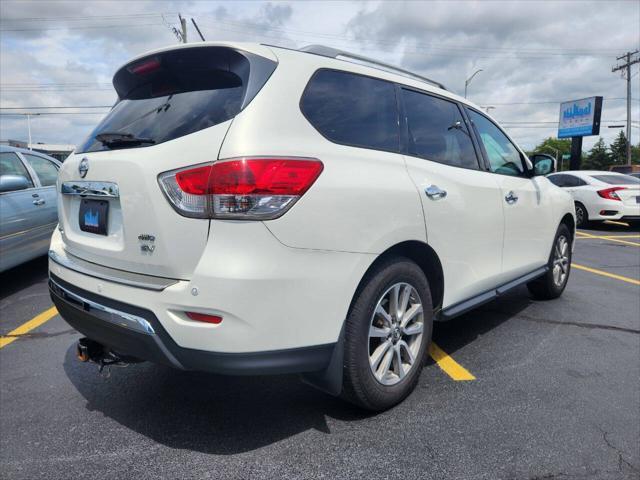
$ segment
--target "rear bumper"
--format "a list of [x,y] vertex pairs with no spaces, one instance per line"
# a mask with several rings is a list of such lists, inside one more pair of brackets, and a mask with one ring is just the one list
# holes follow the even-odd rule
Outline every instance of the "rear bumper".
[[220,353],[180,347],[173,340],[156,317],[151,311],[110,299],[76,287],[51,273],[49,284],[51,297],[63,319],[81,334],[110,348],[119,353],[184,370],[206,371],[219,374],[234,375],[255,375],[314,372],[322,370],[328,366],[336,344],[330,344],[274,351],[243,353]]

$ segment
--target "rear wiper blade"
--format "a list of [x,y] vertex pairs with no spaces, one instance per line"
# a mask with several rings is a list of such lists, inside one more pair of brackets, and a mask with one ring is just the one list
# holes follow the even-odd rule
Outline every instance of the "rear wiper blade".
[[137,137],[131,133],[113,132],[104,132],[95,136],[96,140],[107,146],[118,145],[129,145],[152,144],[156,143],[154,139]]

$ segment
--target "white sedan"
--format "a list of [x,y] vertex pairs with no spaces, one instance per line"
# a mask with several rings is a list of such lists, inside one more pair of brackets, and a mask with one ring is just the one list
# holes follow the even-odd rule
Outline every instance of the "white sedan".
[[577,226],[585,226],[592,221],[617,220],[636,222],[640,220],[640,179],[628,175],[606,171],[569,171],[548,175],[548,180],[572,194],[575,203]]

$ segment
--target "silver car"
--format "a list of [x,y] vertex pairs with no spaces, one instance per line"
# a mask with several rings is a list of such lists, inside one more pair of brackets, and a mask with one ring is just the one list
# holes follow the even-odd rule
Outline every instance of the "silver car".
[[60,162],[49,156],[33,151],[0,145],[0,272],[47,253],[52,233],[58,222],[57,210],[56,183]]

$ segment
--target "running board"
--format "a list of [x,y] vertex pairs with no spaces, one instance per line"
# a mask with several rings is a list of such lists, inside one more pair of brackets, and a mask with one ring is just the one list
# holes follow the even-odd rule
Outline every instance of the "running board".
[[442,310],[435,320],[440,321],[448,321],[469,311],[481,305],[493,300],[514,288],[527,283],[546,274],[549,267],[545,265],[527,274],[494,289],[453,305]]

